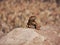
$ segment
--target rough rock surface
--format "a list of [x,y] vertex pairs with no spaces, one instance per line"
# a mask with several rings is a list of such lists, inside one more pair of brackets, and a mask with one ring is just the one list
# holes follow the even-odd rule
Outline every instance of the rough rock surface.
[[[50,30],[50,27],[49,30],[39,30],[31,29],[27,28],[29,29],[21,28],[17,28],[12,31],[5,36],[0,39],[0,45],[60,45],[60,32],[58,28],[54,29],[52,26]],[[56,29],[57,29],[57,30],[56,31]]]
[[16,29],[15,29],[2,38],[0,40],[0,45],[22,45],[26,43],[29,43],[29,41],[33,40],[33,39],[39,35],[39,34],[34,31],[35,30],[30,29],[18,28]]
[[60,35],[59,37],[60,33],[60,28],[58,28],[54,26],[53,27],[51,26],[50,25],[49,28],[47,28],[48,26],[44,27],[43,28],[43,29],[35,32],[39,33],[39,37],[38,37],[34,39],[32,39],[34,40],[30,42],[29,45],[60,45]]

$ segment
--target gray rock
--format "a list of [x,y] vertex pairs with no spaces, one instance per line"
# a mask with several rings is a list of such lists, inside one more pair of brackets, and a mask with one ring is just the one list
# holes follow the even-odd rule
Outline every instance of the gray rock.
[[5,36],[0,39],[0,45],[22,45],[28,43],[36,37],[38,36],[38,33],[37,33],[32,29],[18,28],[15,29],[9,33]]

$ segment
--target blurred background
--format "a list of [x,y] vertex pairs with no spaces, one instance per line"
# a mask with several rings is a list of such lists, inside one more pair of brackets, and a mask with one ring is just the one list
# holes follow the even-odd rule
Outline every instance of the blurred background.
[[41,27],[44,26],[48,25],[60,27],[60,0],[0,0],[0,31],[7,32],[11,31],[12,29],[20,27],[19,28],[21,27],[26,28],[28,27],[26,27],[29,17],[32,16],[36,16],[37,18],[37,22]]

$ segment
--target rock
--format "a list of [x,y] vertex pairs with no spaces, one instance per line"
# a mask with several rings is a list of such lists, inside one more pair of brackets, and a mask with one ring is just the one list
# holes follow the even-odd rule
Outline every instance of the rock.
[[[24,28],[16,28],[11,31],[11,32],[4,36],[5,37],[0,38],[0,45],[59,45],[60,43],[60,31],[58,34],[58,29],[56,29],[52,27],[51,26],[51,30],[50,27],[45,30],[38,30],[36,31],[35,29],[31,29],[27,28],[28,29]],[[53,28],[53,29],[52,30],[52,28]]]
[[[55,28],[51,29],[50,31],[50,29],[48,30],[44,30],[36,31],[39,33],[39,37],[34,38],[28,45],[60,45],[59,41],[60,43],[60,38],[58,33],[54,33],[57,32]],[[57,30],[58,30],[58,29],[57,28]]]
[[37,34],[34,30],[30,29],[21,28],[17,28],[15,29],[9,33],[5,36],[0,39],[0,45],[22,45],[28,43],[36,37],[38,37],[38,32]]

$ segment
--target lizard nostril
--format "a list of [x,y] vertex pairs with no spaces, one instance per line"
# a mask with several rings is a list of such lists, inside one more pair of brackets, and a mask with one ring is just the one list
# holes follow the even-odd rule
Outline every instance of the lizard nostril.
[[5,33],[5,29],[2,29],[2,32]]

